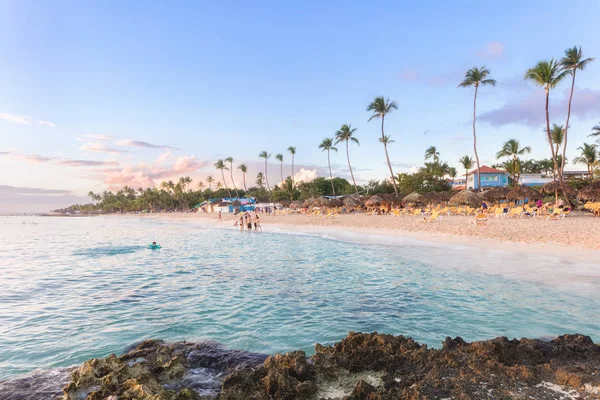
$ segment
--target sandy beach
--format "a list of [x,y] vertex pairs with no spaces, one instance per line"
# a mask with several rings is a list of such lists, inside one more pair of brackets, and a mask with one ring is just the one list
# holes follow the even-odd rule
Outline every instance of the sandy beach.
[[[345,214],[329,218],[317,216],[297,214],[283,215],[260,215],[263,227],[267,231],[274,228],[290,231],[298,231],[310,233],[332,233],[342,231],[374,236],[400,236],[430,242],[499,249],[504,250],[561,256],[568,256],[569,261],[596,262],[600,259],[600,219],[585,214],[573,215],[558,221],[535,219],[508,219],[491,217],[486,226],[476,226],[468,222],[474,217],[462,216],[445,216],[441,222],[423,223],[422,217],[405,216],[397,217],[386,215]],[[177,220],[197,220],[228,226],[232,225],[236,219],[233,215],[223,214],[223,221],[217,221],[217,214],[187,213],[172,213],[168,214],[152,214],[147,217]]]

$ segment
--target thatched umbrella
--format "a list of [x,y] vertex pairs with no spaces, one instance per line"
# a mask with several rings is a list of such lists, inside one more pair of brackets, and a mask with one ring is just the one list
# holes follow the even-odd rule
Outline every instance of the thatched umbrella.
[[379,196],[383,199],[383,203],[385,204],[389,204],[393,206],[400,205],[401,203],[401,199],[395,196],[395,194],[380,194]]
[[310,198],[305,200],[304,201],[302,205],[303,207],[308,208],[313,206],[314,198]]
[[440,198],[437,192],[429,191],[431,192],[427,192],[422,195],[422,201],[426,202],[430,204],[435,203],[440,201]]
[[291,203],[290,200],[284,199],[279,201],[278,202],[278,203],[285,207],[288,207],[290,204]]
[[477,206],[481,204],[481,199],[478,195],[473,192],[469,190],[463,190],[452,196],[449,202],[452,205],[464,205]]
[[330,199],[328,205],[330,207],[340,207],[344,204],[343,203],[340,199],[334,198],[335,199]]
[[293,209],[297,209],[302,207],[302,202],[298,201],[294,201],[290,203],[289,207]]
[[406,204],[411,203],[419,203],[423,202],[423,196],[420,194],[416,192],[414,192],[406,196],[402,199],[402,202]]
[[353,196],[349,196],[344,198],[343,202],[346,207],[353,208],[360,206],[360,202],[354,197]]
[[524,205],[526,199],[530,200],[542,197],[541,193],[535,189],[529,186],[523,185],[519,185],[512,188],[507,195],[508,200],[522,200]]
[[491,189],[487,190],[481,194],[482,199],[483,199],[487,201],[495,201],[505,199],[507,199],[507,196],[510,191],[510,188],[506,187],[496,187]]
[[455,191],[442,191],[444,192],[439,192],[437,193],[438,201],[443,202],[448,202],[452,197],[454,195],[458,192]]
[[600,181],[592,183],[581,189],[578,193],[578,197],[583,200],[590,201],[596,201],[600,200]]
[[315,207],[323,207],[328,206],[329,200],[323,197],[318,197],[320,198],[316,198],[312,203],[312,206]]
[[[549,193],[555,194],[558,192],[562,193],[562,189],[559,182],[558,181],[554,181],[544,185],[540,188],[540,192],[546,194],[551,194]],[[565,184],[565,194],[570,197],[575,195],[575,190],[569,186]]]
[[376,195],[372,196],[365,202],[365,204],[368,207],[376,207],[380,206],[383,202],[383,199],[380,197]]

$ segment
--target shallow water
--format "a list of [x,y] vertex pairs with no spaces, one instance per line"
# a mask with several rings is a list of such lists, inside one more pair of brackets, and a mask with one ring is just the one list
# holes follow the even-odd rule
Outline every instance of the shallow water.
[[[374,331],[407,335],[435,347],[447,336],[459,335],[470,341],[505,335],[511,337],[544,337],[577,332],[599,340],[600,285],[595,281],[586,285],[587,290],[568,290],[537,282],[475,272],[478,264],[503,261],[502,255],[488,259],[460,248],[408,244],[400,246],[359,245],[314,236],[277,233],[242,233],[232,229],[218,229],[191,222],[170,222],[146,218],[80,218],[0,217],[0,380],[34,370],[69,366],[122,350],[133,343],[149,338],[198,341],[213,340],[232,348],[270,354],[301,348],[311,353],[314,343],[330,344],[343,338],[349,331]],[[535,268],[537,260],[521,254],[510,261]],[[161,250],[151,250],[146,247],[153,240],[163,245]]]

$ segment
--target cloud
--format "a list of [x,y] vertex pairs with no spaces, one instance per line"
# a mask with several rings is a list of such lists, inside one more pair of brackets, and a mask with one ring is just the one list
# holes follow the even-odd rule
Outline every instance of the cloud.
[[[483,113],[479,118],[480,121],[486,122],[493,126],[500,126],[512,124],[529,126],[530,127],[537,127],[545,123],[544,105],[545,101],[544,92],[541,90],[532,90],[524,97],[515,101],[509,101],[499,108]],[[582,119],[600,115],[600,90],[586,89],[576,89],[573,101],[572,115]],[[551,102],[553,97],[560,96],[558,101],[550,103],[550,115],[553,120],[565,119],[570,89],[565,89],[562,94],[551,93]]]
[[147,148],[152,149],[163,149],[178,150],[182,150],[179,148],[166,145],[157,145],[142,141],[130,140],[121,140],[116,142],[117,145],[125,147]]
[[505,51],[505,46],[503,43],[496,41],[491,41],[485,45],[482,49],[478,50],[477,53],[480,57],[487,58],[499,58],[503,56]]
[[[319,175],[317,171],[317,169],[309,169],[301,168],[299,171],[294,174],[294,182],[297,184],[301,182],[310,182],[319,177]],[[281,186],[284,182],[278,182],[277,185]]]
[[56,125],[50,121],[45,121],[42,120],[38,121],[38,125],[39,124],[45,125],[51,127],[56,127]]
[[173,157],[172,153],[169,151],[167,151],[159,156],[156,161],[157,164],[163,164],[167,161],[171,160]]
[[22,213],[45,212],[55,209],[60,208],[76,203],[88,203],[89,199],[85,197],[74,196],[72,192],[68,190],[48,189],[0,185],[0,197],[2,200],[0,203],[0,213]]
[[93,140],[102,141],[108,141],[113,139],[114,135],[102,134],[87,134],[83,136],[86,138],[88,138]]
[[129,153],[129,151],[124,149],[114,148],[116,147],[110,147],[102,143],[96,142],[90,142],[86,143],[80,147],[81,150],[89,152],[105,152],[110,154],[115,155],[122,153]]
[[87,167],[108,166],[117,166],[120,164],[116,161],[105,161],[87,160],[65,159],[61,159],[54,164],[75,167]]
[[418,77],[417,71],[412,69],[404,69],[400,75],[401,79],[409,81],[416,81]]
[[31,122],[31,117],[27,116],[14,114],[4,112],[0,112],[0,120],[4,120],[20,124],[29,125]]
[[206,166],[207,162],[196,158],[195,156],[178,157],[172,165],[165,166],[158,163],[150,164],[141,163],[137,165],[127,165],[119,169],[107,170],[103,175],[102,179],[109,189],[114,190],[120,189],[125,185],[136,187],[153,187],[159,184],[161,180],[180,176],[184,174],[190,174]]

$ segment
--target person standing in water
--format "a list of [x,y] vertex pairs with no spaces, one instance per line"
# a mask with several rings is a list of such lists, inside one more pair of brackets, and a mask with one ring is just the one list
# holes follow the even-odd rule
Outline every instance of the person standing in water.
[[248,231],[251,231],[252,229],[252,224],[251,217],[247,212],[246,214],[246,220]]
[[260,222],[258,214],[256,214],[254,220],[254,230],[257,231],[258,231],[259,228],[262,233],[262,227],[260,226]]
[[239,223],[240,227],[240,231],[244,231],[244,223],[243,216],[240,216],[240,220]]
[[222,221],[222,213],[220,209],[218,212],[218,220],[221,221]]

